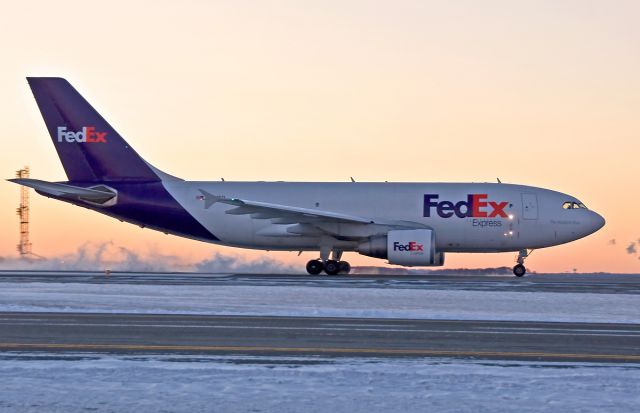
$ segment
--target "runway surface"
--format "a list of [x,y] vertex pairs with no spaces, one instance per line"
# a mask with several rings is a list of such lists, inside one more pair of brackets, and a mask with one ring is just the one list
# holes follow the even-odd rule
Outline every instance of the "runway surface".
[[620,294],[640,294],[640,274],[549,274],[539,275],[533,274],[520,278],[508,276],[429,275],[425,276],[381,276],[377,275],[319,276],[276,274],[238,274],[154,273],[114,272],[107,276],[104,272],[34,271],[0,271],[0,282],[13,282],[17,283],[36,282],[111,284],[170,285],[232,285],[255,286],[299,286],[365,288],[397,288],[443,290],[499,291],[581,293]]
[[121,314],[26,313],[0,313],[0,351],[97,352],[136,354],[149,353],[286,355],[309,355],[363,357],[452,357],[482,359],[640,363],[640,324],[613,324],[426,320],[286,317],[161,315]]
[[[449,275],[405,276],[356,275],[338,277],[295,275],[158,273],[21,271],[1,271],[0,286],[14,293],[5,297],[5,311],[12,311],[11,306],[51,306],[51,312],[32,312],[40,309],[0,313],[0,351],[92,352],[130,354],[154,353],[197,354],[302,355],[360,357],[450,357],[484,359],[640,363],[640,324],[636,324],[628,302],[640,293],[640,275],[577,274],[530,275],[526,277]],[[389,307],[395,311],[418,311],[424,307],[426,316],[388,318],[386,313],[362,318],[346,315],[336,318],[318,312],[323,303],[332,302],[351,311],[364,310],[352,301],[363,296],[356,291],[371,292],[366,308],[377,309]],[[585,299],[613,318],[601,317],[577,321],[570,311],[583,299],[567,294],[567,303],[562,298],[564,293],[584,293]],[[511,310],[564,316],[556,322],[538,321],[514,321],[528,318],[514,318],[509,321],[482,321]],[[210,311],[209,315],[177,314],[145,314],[147,308],[166,308],[155,301],[163,296],[191,311]],[[264,316],[274,309],[292,311],[301,305],[316,310],[306,314],[287,314],[281,317]],[[443,311],[479,314],[474,321],[442,316]],[[443,302],[441,294],[453,294],[451,299],[478,300],[453,306],[450,301]],[[80,311],[74,307],[92,304],[108,312],[98,315],[92,309]],[[400,303],[393,301],[400,289],[414,301]],[[511,301],[515,292],[540,293],[523,295],[519,306]],[[143,298],[149,303],[135,311],[127,311],[130,301],[132,308]],[[240,298],[214,297],[220,290],[235,294]],[[253,315],[211,315],[246,311]],[[259,294],[277,294],[272,300],[261,299]],[[96,289],[96,284],[115,285],[107,290]],[[28,287],[23,289],[9,288],[11,284]],[[291,290],[306,295],[291,297]],[[200,285],[211,293],[200,294]],[[492,307],[485,301],[493,296]],[[240,290],[234,286],[255,287]],[[272,287],[313,287],[309,288],[276,288]]]

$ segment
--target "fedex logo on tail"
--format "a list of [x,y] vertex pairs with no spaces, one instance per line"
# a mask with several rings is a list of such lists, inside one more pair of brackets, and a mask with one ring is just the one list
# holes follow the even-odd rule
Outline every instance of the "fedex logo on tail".
[[106,143],[106,138],[107,132],[99,132],[95,130],[96,128],[92,126],[90,127],[83,127],[81,131],[74,132],[72,131],[68,131],[66,127],[61,126],[57,128],[57,138],[58,142],[66,142],[71,143],[75,142],[82,143]]
[[439,195],[435,194],[424,194],[424,217],[431,217],[433,208],[439,217],[444,218],[449,218],[455,215],[456,217],[461,218],[473,217],[474,218],[494,218],[499,217],[504,218],[508,218],[508,214],[504,210],[510,202],[504,201],[500,202],[488,201],[488,194],[468,194],[467,199],[456,203],[449,201],[439,201]]

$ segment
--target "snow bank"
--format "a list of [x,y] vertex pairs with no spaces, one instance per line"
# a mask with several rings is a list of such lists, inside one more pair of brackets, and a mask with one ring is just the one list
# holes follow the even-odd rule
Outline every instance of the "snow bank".
[[138,413],[177,412],[337,412],[361,413],[390,412],[517,412],[637,412],[640,408],[640,375],[637,367],[593,364],[488,362],[423,359],[356,359],[161,356],[149,357],[132,357],[16,354],[3,356],[0,365],[2,384],[0,391],[0,412],[43,412],[57,413],[134,411]]
[[431,319],[496,320],[640,323],[640,301],[638,295],[612,294],[520,292],[371,288],[321,288],[298,286],[199,286],[179,285],[175,286],[106,284],[4,283],[0,291],[0,311],[52,311],[97,312],[259,315]]

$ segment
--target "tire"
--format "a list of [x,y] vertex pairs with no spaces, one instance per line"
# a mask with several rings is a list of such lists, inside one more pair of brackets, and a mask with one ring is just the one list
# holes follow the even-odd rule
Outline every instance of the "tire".
[[339,261],[339,273],[342,274],[349,274],[351,270],[351,267],[349,263],[345,261]]
[[324,268],[322,262],[318,260],[311,260],[307,263],[306,268],[307,272],[311,275],[317,275],[321,273],[322,272]]
[[520,277],[524,276],[526,272],[526,268],[522,264],[518,264],[513,268],[513,272],[516,277]]
[[325,262],[324,268],[325,272],[329,275],[337,275],[340,270],[340,266],[338,262],[338,261],[333,260],[329,260]]

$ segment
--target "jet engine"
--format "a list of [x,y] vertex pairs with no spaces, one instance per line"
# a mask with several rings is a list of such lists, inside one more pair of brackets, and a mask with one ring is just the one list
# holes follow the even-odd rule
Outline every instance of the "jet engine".
[[358,248],[358,252],[363,255],[379,258],[388,259],[389,263],[406,266],[442,266],[444,263],[444,253],[436,252],[435,247],[435,235],[434,231],[426,229],[419,229],[417,230],[394,230],[390,231],[384,236],[372,237],[359,244]]

